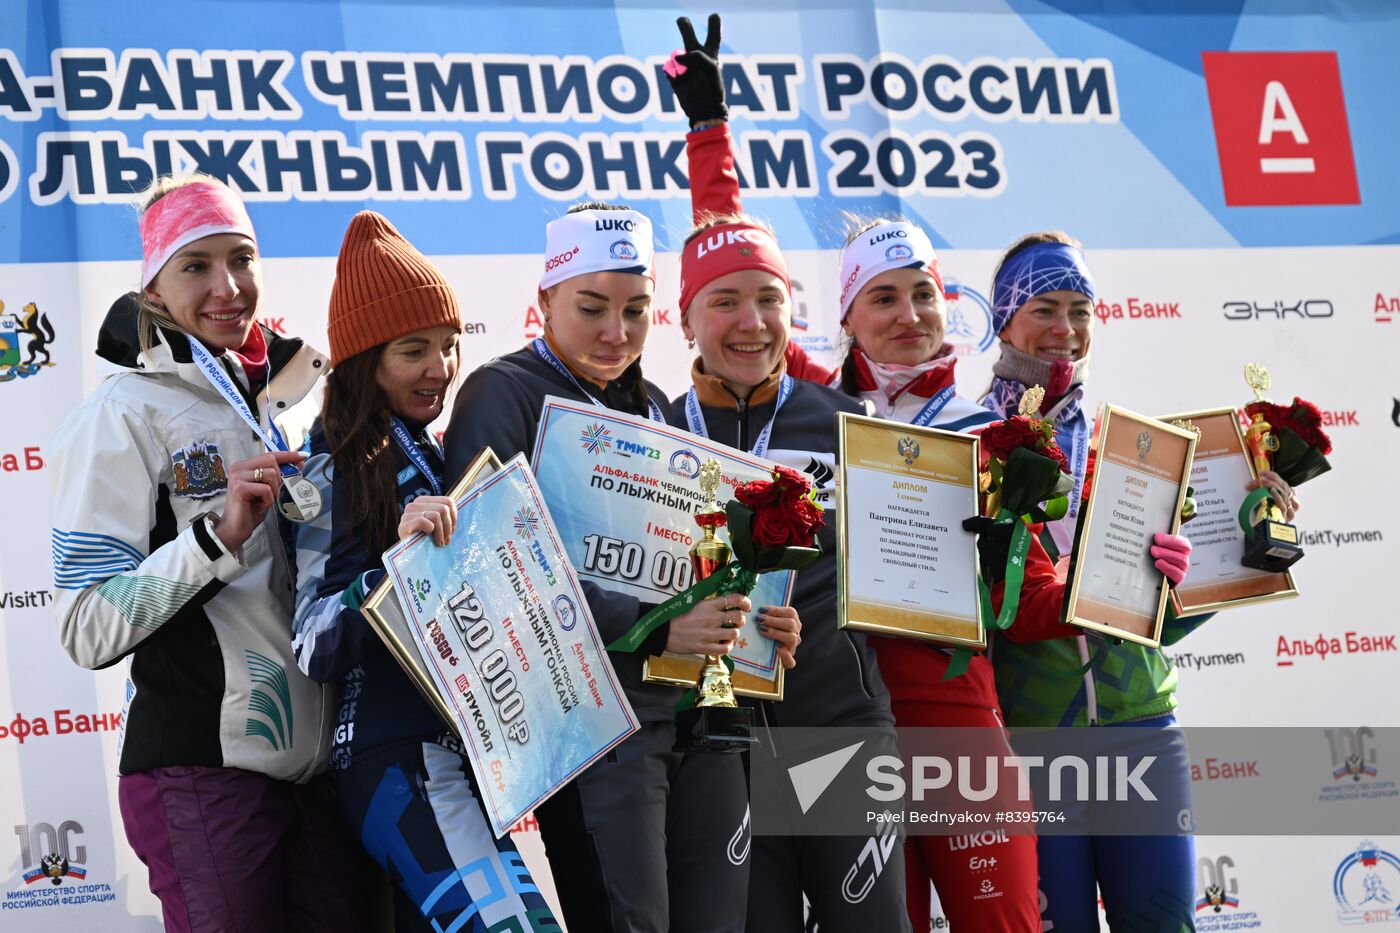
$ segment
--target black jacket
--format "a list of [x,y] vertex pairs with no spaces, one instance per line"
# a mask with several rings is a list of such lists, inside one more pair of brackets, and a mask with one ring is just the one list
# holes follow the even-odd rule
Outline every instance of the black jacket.
[[[550,395],[574,399],[582,398],[578,387],[528,347],[498,358],[473,371],[459,390],[445,438],[447,477],[454,483],[482,447],[490,446],[502,462],[520,452],[532,454],[544,398]],[[681,692],[678,688],[642,683],[641,674],[642,661],[646,656],[661,653],[670,630],[663,624],[632,654],[609,653],[610,659],[639,721],[671,721]],[[650,607],[634,597],[605,590],[590,581],[581,581],[600,635],[606,644],[625,633]],[[646,417],[649,411],[639,409],[630,393],[614,381],[604,390],[584,381],[586,390],[613,410]],[[670,408],[663,392],[647,382],[648,392],[664,413]]]
[[[795,654],[797,665],[786,673],[783,702],[761,704],[769,725],[800,726],[892,724],[888,691],[882,682],[873,652],[862,633],[837,628],[837,568],[834,502],[835,417],[838,412],[865,413],[860,402],[832,389],[797,379],[775,422],[765,458],[810,474],[828,510],[819,538],[823,554],[813,565],[799,572],[792,598],[802,620],[802,641]],[[700,406],[710,439],[748,451],[774,413],[775,400],[751,407],[736,397],[733,407]],[[678,425],[686,426],[685,395],[672,402],[672,415]]]

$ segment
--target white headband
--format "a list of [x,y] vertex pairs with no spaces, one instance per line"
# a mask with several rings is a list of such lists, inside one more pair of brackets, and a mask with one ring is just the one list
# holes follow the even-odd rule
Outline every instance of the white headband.
[[873,278],[890,269],[928,267],[941,287],[942,282],[937,263],[937,255],[929,238],[920,227],[906,222],[888,222],[879,224],[862,233],[844,248],[841,259],[840,298],[841,316],[843,320],[854,299]]
[[602,271],[617,271],[641,274],[654,278],[654,248],[651,222],[642,214],[632,210],[584,210],[568,214],[549,223],[546,229],[547,238],[546,257],[538,288],[543,290],[575,276]]

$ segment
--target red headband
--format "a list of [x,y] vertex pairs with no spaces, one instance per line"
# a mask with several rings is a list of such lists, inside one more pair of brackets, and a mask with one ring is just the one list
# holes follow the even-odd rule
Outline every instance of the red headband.
[[790,295],[791,287],[787,268],[775,238],[765,230],[751,224],[736,223],[717,225],[707,229],[685,245],[681,259],[681,293],[679,307],[684,314],[700,290],[717,279],[732,272],[754,269],[768,272],[780,278]]

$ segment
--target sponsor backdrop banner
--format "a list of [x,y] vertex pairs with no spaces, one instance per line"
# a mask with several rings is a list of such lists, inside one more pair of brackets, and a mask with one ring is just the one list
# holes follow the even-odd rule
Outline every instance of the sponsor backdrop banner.
[[[1400,98],[1393,93],[1400,10],[1362,2],[1234,4],[1178,16],[1149,3],[1122,14],[1067,0],[967,4],[860,0],[835,6],[764,1],[714,5],[725,15],[723,61],[747,207],[773,224],[789,254],[796,288],[795,340],[826,359],[840,337],[834,311],[843,215],[901,212],[923,225],[939,248],[950,289],[948,335],[961,349],[961,391],[980,395],[996,352],[986,294],[999,251],[1022,232],[1060,227],[1083,239],[1100,288],[1089,396],[1150,415],[1245,402],[1244,362],[1270,366],[1277,400],[1315,400],[1335,441],[1334,471],[1304,488],[1297,600],[1225,613],[1168,651],[1179,668],[1182,723],[1193,725],[1302,725],[1353,729],[1400,725],[1396,704],[1378,701],[1400,672],[1400,623],[1378,584],[1393,574],[1400,510],[1389,491],[1400,450],[1400,176]],[[667,4],[285,3],[132,4],[119,14],[91,0],[18,0],[0,8],[0,303],[0,826],[0,902],[5,930],[156,930],[159,910],[119,828],[114,779],[122,674],[78,670],[57,647],[50,606],[48,445],[56,424],[93,386],[95,332],[111,300],[137,284],[139,246],[131,193],[159,171],[201,169],[228,180],[248,199],[265,258],[264,321],[322,346],[334,258],[350,215],[366,207],[384,212],[456,285],[467,313],[466,367],[519,347],[543,325],[534,305],[546,221],[586,196],[626,200],[654,219],[663,250],[646,372],[679,394],[689,360],[679,328],[674,251],[689,224],[682,116],[658,67],[678,41],[673,18],[686,13],[702,26],[708,7]],[[1400,838],[1381,836],[1201,839],[1202,928],[1329,929],[1393,907],[1400,888]],[[1400,761],[1378,754],[1357,774],[1322,740],[1297,760],[1338,786],[1395,781]],[[1201,770],[1201,780],[1267,781],[1244,765]],[[527,854],[544,871],[537,836],[522,827]]]

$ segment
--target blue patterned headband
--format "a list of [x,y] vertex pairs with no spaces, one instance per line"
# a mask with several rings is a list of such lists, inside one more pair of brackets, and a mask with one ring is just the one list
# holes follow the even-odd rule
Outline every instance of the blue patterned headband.
[[993,332],[999,335],[1020,307],[1032,298],[1052,291],[1065,290],[1083,293],[1093,302],[1096,298],[1095,285],[1083,254],[1078,248],[1057,241],[1031,245],[1003,263],[996,276],[993,287]]

